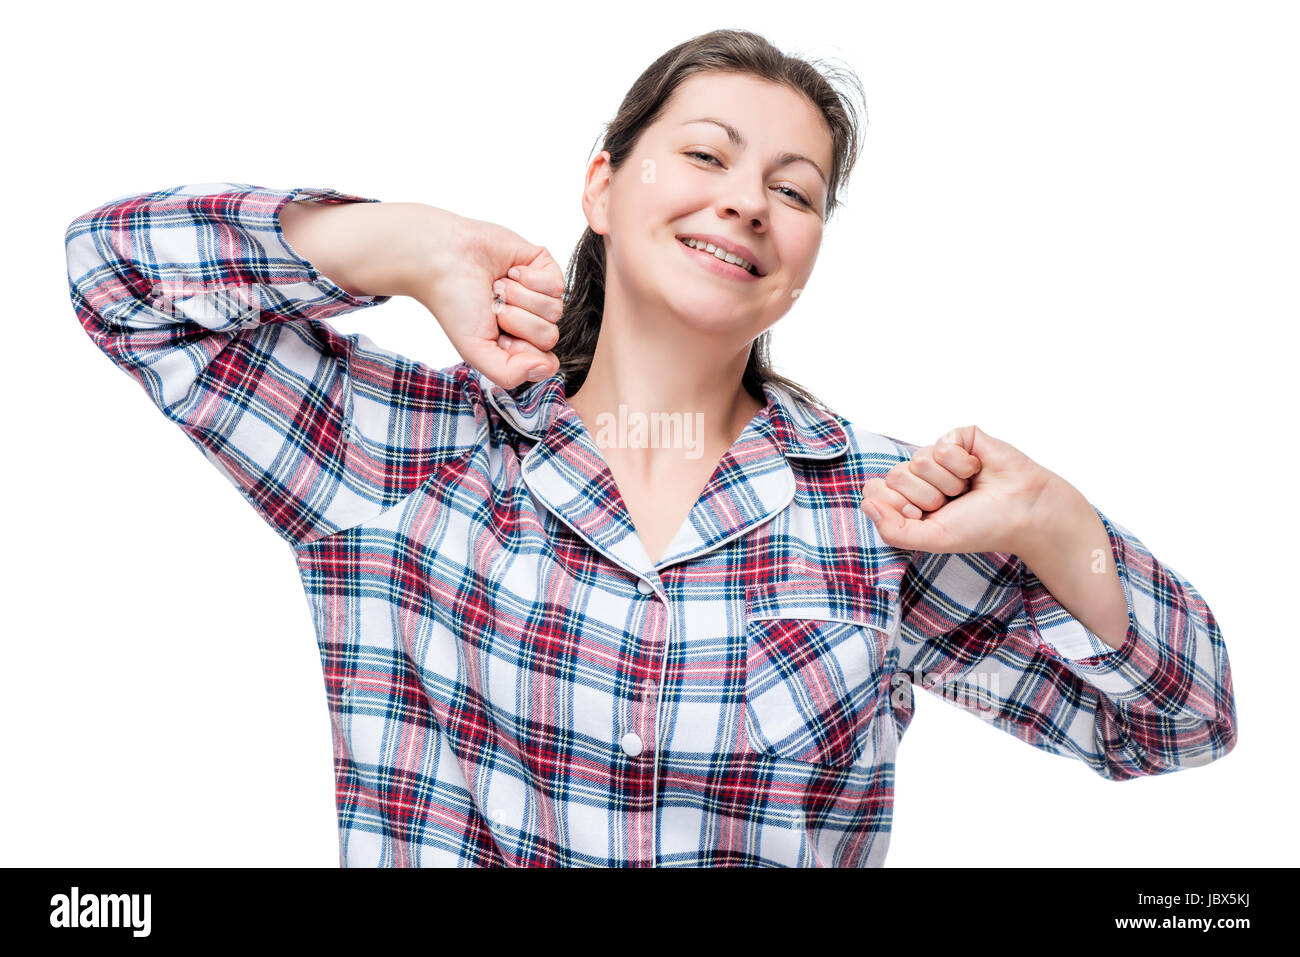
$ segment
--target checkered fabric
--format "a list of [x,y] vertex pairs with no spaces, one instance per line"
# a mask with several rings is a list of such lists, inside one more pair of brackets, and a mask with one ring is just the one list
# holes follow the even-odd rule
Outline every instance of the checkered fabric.
[[76,218],[65,233],[71,298],[84,332],[193,442],[293,550],[314,619],[333,731],[342,866],[863,866],[883,863],[889,841],[896,751],[913,715],[914,683],[1041,750],[1079,760],[1108,780],[1159,774],[1213,762],[1236,744],[1236,716],[1228,659],[1216,620],[1194,587],[1101,512],[1131,614],[1123,648],[1112,651],[1063,608],[1015,555],[916,553],[887,546],[858,507],[866,480],[909,458],[919,447],[869,431],[768,382],[765,405],[725,454],[662,558],[650,561],[595,441],[568,402],[560,375],[507,392],[464,362],[436,370],[330,327],[329,318],[388,300],[352,297],[288,246],[277,215],[289,201],[376,202],[336,190],[208,183],[119,198]]

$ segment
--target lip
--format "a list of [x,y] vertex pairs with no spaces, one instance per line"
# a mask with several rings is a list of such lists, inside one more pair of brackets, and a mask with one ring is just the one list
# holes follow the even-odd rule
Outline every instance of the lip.
[[678,234],[675,238],[679,241],[688,238],[710,243],[742,258],[753,264],[758,272],[760,278],[766,275],[766,270],[763,264],[754,252],[745,245],[714,234],[685,233],[687,234]]
[[676,239],[675,244],[682,250],[684,254],[695,261],[705,269],[722,278],[741,283],[756,283],[760,278],[734,264],[720,259],[713,254],[701,249],[695,249],[688,246]]

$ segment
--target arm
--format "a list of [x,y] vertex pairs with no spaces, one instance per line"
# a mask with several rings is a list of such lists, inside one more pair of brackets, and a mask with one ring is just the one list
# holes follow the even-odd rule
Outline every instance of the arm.
[[[411,204],[388,205],[327,189],[272,190],[243,184],[217,183],[172,188],[116,200],[79,216],[68,227],[65,238],[71,299],[81,325],[96,346],[143,388],[157,407],[218,467],[281,537],[297,546],[358,525],[409,495],[437,466],[470,446],[474,428],[464,389],[451,370],[436,371],[377,347],[362,335],[340,336],[325,320],[357,309],[378,305],[410,288],[404,273],[419,254],[384,258],[382,221],[415,214]],[[295,238],[302,238],[353,291],[343,288],[298,251],[282,231],[280,216],[290,203]],[[309,209],[294,199],[312,199],[327,205]],[[328,208],[333,230],[314,211]]]
[[1027,567],[1060,605],[1068,609],[1081,625],[1111,650],[1121,650],[1127,637],[1130,619],[1126,593],[1116,565],[1111,559],[1112,546],[1103,518],[1079,491],[1054,472],[1036,506],[1038,516],[1013,551],[1023,559]]
[[453,232],[457,216],[425,204],[362,202],[329,203],[295,201],[281,207],[278,217],[286,244],[345,292],[357,298],[377,297],[382,301],[394,296],[420,297],[424,284],[414,280],[421,275],[445,267],[450,244],[440,240]]
[[[1062,595],[1053,594],[1024,559],[1007,551],[971,554],[912,552],[902,586],[899,669],[950,703],[970,707],[993,724],[1040,749],[1081,759],[1105,779],[1120,780],[1206,764],[1230,752],[1237,740],[1236,712],[1227,652],[1216,619],[1193,585],[1157,560],[1140,540],[1088,504],[1090,522],[1081,518],[1078,493],[1062,485],[1047,503],[1055,508],[1060,523],[1043,526],[1042,548],[1030,549],[1033,567],[1045,570]],[[1117,596],[1104,574],[1085,582],[1059,564],[1086,545],[1090,563],[1097,528],[1104,530],[1105,568],[1116,577]],[[1121,646],[1111,647],[1063,605],[1062,597]],[[1113,599],[1123,600],[1126,627],[1115,630]],[[1066,539],[1051,539],[1052,532],[1067,533]]]

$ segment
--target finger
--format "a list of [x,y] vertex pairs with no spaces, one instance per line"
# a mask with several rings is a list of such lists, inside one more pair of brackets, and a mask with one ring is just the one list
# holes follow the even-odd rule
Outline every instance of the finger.
[[[470,365],[486,374],[488,378],[504,388],[511,389],[526,381],[536,381],[555,374],[559,366],[558,359],[551,353],[540,353],[529,345],[511,337],[507,344],[508,348],[503,348],[497,339],[475,339],[465,344],[463,356]],[[530,372],[535,368],[541,369],[535,379],[530,377]]]
[[967,490],[968,484],[964,478],[954,474],[944,465],[934,459],[934,447],[927,447],[918,451],[908,462],[908,469],[915,475],[935,487],[946,496],[953,497],[961,494]]
[[529,342],[542,351],[547,351],[553,348],[559,339],[559,330],[557,325],[519,307],[499,301],[493,301],[493,309],[499,329],[515,337]]
[[890,470],[885,479],[886,484],[903,495],[914,504],[926,511],[936,511],[948,500],[941,490],[913,472],[908,463],[901,463]]
[[950,440],[945,437],[936,442],[932,449],[931,453],[935,461],[943,465],[948,471],[961,478],[970,478],[980,471],[982,464],[980,459],[966,450],[960,442]]
[[[907,518],[902,515],[890,505],[878,499],[869,499],[863,503],[864,510],[872,520],[881,538],[891,546],[919,551],[936,552],[945,551],[942,528],[931,521]],[[879,517],[870,514],[873,507]]]
[[496,340],[498,347],[507,353],[511,358],[520,355],[525,355],[531,358],[535,364],[545,363],[551,366],[555,357],[553,352],[543,351],[527,341],[510,335],[506,333],[501,333]]
[[940,442],[948,442],[959,446],[965,451],[972,451],[975,438],[976,426],[970,425],[951,429],[941,437]]
[[524,263],[517,261],[508,269],[505,277],[537,292],[555,298],[562,298],[565,290],[564,274],[559,265],[549,258],[549,254],[544,254],[531,263]]
[[876,477],[869,480],[864,488],[863,502],[870,498],[883,500],[909,518],[923,518],[923,511],[897,491],[888,487],[882,478]]
[[536,351],[534,347],[522,340],[503,332],[498,335],[497,341],[498,347],[512,355],[531,348]]
[[544,251],[532,264],[517,264],[509,269],[507,274],[509,278],[541,294],[556,298],[562,297],[564,290],[563,274],[548,254]]
[[553,323],[558,322],[563,308],[563,299],[533,290],[521,283],[511,279],[505,279],[494,282],[494,296],[503,299],[508,304],[515,305],[537,316]]

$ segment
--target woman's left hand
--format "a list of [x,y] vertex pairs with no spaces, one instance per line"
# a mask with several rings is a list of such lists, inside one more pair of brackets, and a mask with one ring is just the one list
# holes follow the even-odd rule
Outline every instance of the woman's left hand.
[[[950,431],[936,443],[919,449],[912,458],[893,467],[884,478],[873,478],[866,483],[861,507],[874,522],[882,540],[893,547],[937,553],[967,553],[990,552],[1018,553],[1035,527],[1035,505],[1056,476],[1007,443],[993,437],[972,425]],[[870,505],[879,510],[872,515]]]

